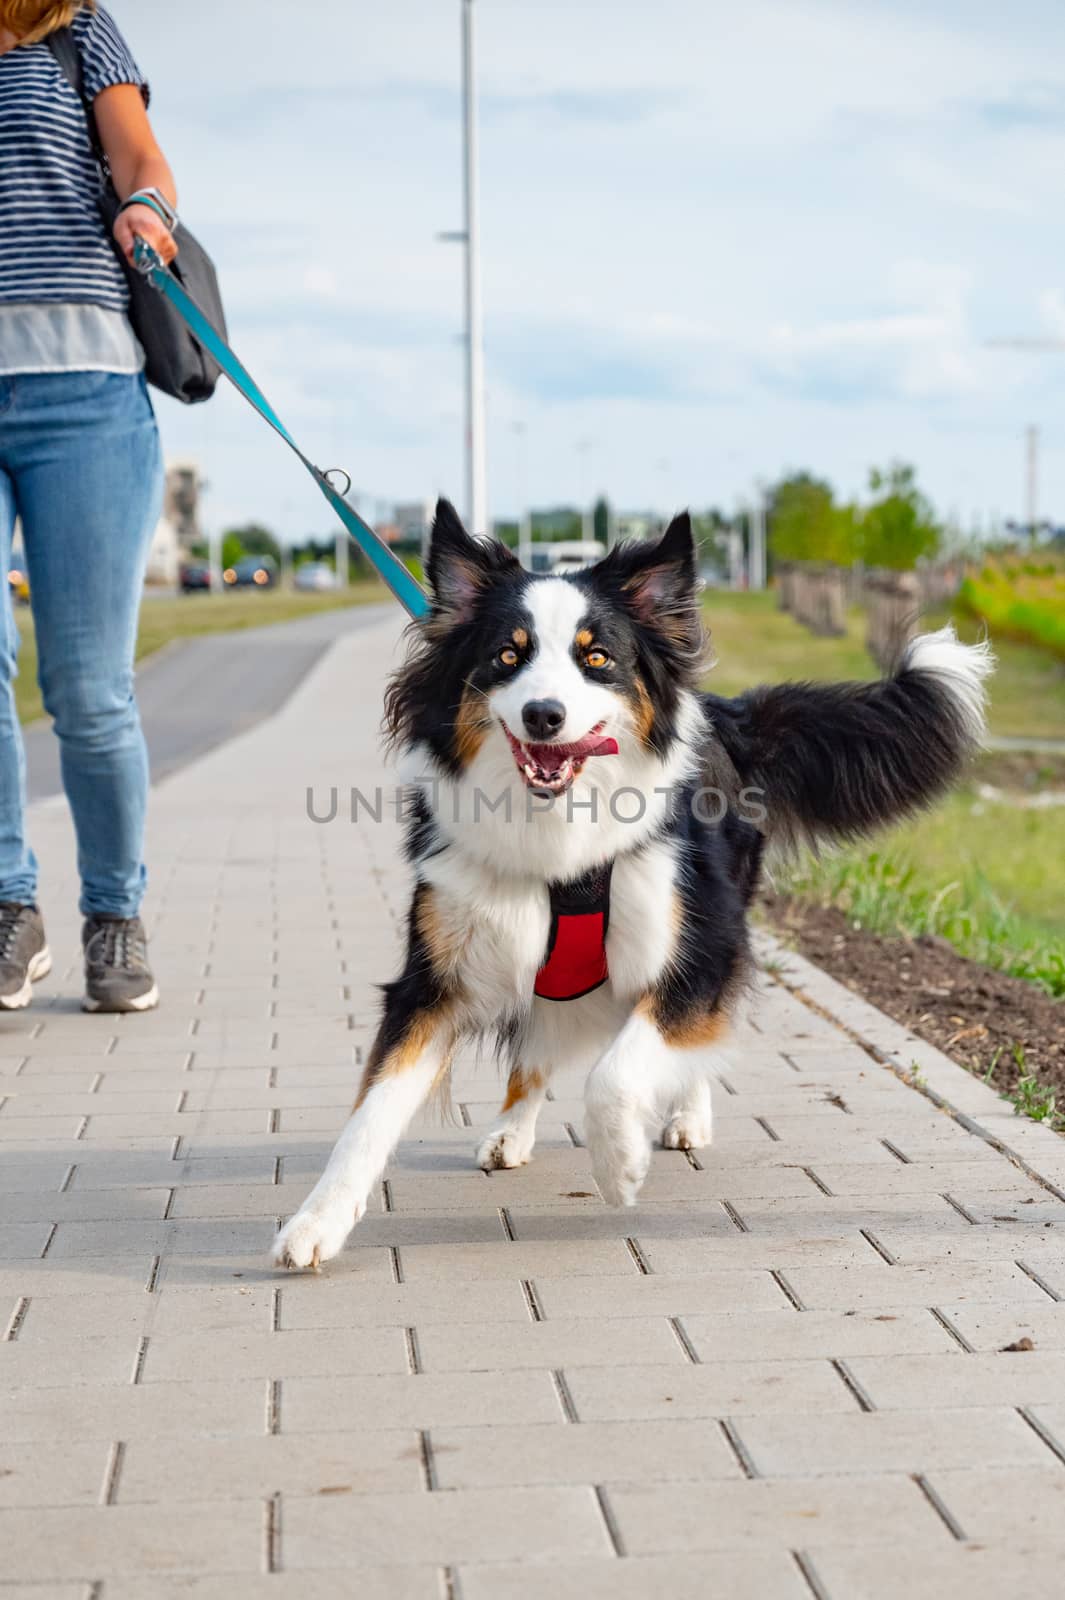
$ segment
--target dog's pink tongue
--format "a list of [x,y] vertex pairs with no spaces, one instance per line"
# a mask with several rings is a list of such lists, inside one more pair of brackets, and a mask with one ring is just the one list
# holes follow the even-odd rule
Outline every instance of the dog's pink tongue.
[[619,747],[615,738],[596,734],[589,734],[576,743],[561,745],[528,744],[524,746],[536,764],[544,771],[556,770],[565,759],[583,760],[592,755],[612,755],[618,753]]

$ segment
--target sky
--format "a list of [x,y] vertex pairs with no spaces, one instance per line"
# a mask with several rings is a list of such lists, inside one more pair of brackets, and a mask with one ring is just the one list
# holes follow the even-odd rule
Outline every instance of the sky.
[[[966,522],[1024,514],[1024,428],[1040,427],[1039,513],[1065,522],[1065,350],[1029,353],[987,347],[998,336],[1065,338],[1065,8],[1054,0],[694,0],[476,0],[490,511],[496,517],[606,493],[619,508],[735,507],[787,469],[824,474],[844,497],[862,494],[871,464],[908,459],[941,512]],[[302,7],[276,0],[109,0],[153,91],[152,121],[177,177],[181,214],[218,262],[232,343],[311,458],[348,470],[365,508],[445,493],[463,506],[462,249],[435,236],[461,225],[460,0],[316,0]],[[197,458],[208,484],[205,519],[214,528],[258,519],[291,539],[330,528],[329,514],[299,464],[233,392],[200,407],[157,404],[167,453]]]

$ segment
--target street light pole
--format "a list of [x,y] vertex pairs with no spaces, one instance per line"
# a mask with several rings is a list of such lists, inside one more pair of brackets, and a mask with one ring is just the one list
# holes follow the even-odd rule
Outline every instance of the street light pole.
[[465,298],[466,304],[467,509],[470,532],[475,536],[488,535],[485,439],[484,375],[479,224],[473,0],[462,0],[462,22],[464,165]]
[[1026,430],[1026,507],[1029,538],[1034,545],[1037,535],[1038,495],[1038,465],[1039,431],[1038,426],[1030,425]]

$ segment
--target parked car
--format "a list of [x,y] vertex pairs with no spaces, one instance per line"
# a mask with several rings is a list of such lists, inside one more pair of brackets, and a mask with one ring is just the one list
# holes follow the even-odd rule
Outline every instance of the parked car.
[[333,569],[323,562],[306,562],[297,568],[294,575],[294,585],[297,590],[305,592],[320,592],[334,590],[339,586],[337,576]]
[[209,563],[201,560],[194,560],[183,563],[179,570],[179,588],[182,593],[202,592],[209,591],[212,585],[212,576]]
[[277,583],[277,565],[273,558],[267,555],[253,555],[242,558],[232,567],[226,569],[223,574],[223,580],[227,586],[234,587],[265,588],[273,586]]

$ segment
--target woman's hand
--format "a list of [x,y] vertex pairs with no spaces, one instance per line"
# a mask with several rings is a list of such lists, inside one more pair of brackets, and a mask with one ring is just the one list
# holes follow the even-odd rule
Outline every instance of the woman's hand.
[[176,242],[156,211],[146,205],[134,204],[121,211],[116,218],[113,231],[116,240],[129,262],[133,264],[135,236],[140,236],[156,251],[165,265],[170,263],[177,254]]

